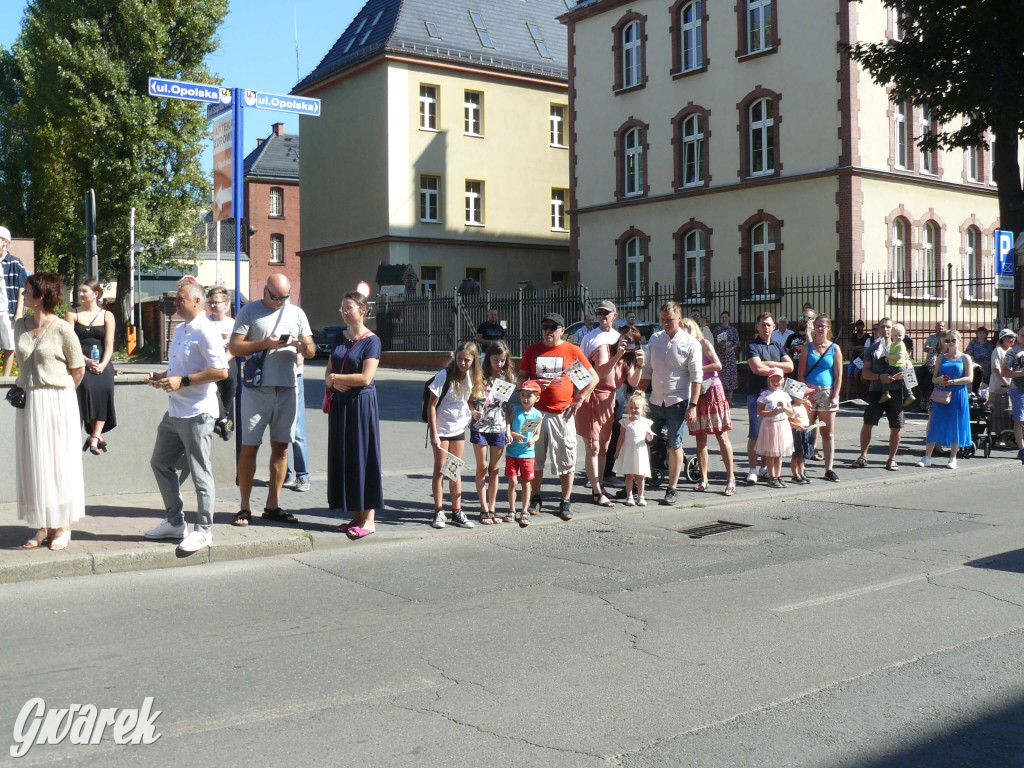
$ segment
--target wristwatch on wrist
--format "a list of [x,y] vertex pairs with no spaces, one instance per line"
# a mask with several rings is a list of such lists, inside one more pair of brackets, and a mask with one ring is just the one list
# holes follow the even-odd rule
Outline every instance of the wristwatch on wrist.
[[191,385],[191,381],[190,376],[186,375],[181,377],[181,387],[187,387]]

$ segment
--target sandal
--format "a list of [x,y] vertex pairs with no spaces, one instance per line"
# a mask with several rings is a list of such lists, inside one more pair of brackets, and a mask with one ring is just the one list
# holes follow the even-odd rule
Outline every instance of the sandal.
[[30,549],[49,545],[50,540],[47,528],[40,528],[34,536],[24,543],[23,548]]
[[251,510],[241,510],[235,514],[232,523],[232,525],[241,527],[248,526],[251,520]]
[[94,455],[98,455],[102,452],[106,452],[106,442],[95,436],[90,436],[85,442],[83,446],[83,453],[87,450]]
[[494,524],[493,515],[485,511],[481,511],[479,520],[482,525],[490,525]]
[[71,534],[70,528],[61,532],[60,532],[49,542],[49,548],[51,551],[62,550],[66,548],[70,542]]
[[885,468],[886,470],[895,472],[899,471],[899,467],[895,459],[889,459],[886,463]]
[[516,522],[516,517],[514,513],[510,511],[504,517],[502,521],[506,523],[511,523]]
[[724,493],[725,496],[730,496],[734,495],[736,486],[734,479],[730,479],[727,484]]
[[865,468],[867,463],[865,456],[860,456],[851,463],[851,467],[856,469]]
[[300,521],[291,513],[287,512],[280,508],[266,508],[262,514],[262,518],[278,522],[293,524],[296,524]]
[[528,513],[522,513],[519,518],[519,524],[521,528],[525,528],[530,524],[529,515]]
[[615,503],[610,500],[603,491],[592,491],[592,498],[595,505],[603,507],[614,507]]
[[490,524],[497,524],[503,521],[497,519],[493,511],[488,512]]
[[707,490],[709,486],[709,483],[705,481],[701,481],[694,487],[694,491],[699,492],[703,492]]

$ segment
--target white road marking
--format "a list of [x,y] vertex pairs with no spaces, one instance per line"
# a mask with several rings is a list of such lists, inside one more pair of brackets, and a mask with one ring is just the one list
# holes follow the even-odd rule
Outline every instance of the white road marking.
[[769,609],[777,613],[789,612],[809,607],[822,605],[907,584],[925,580],[932,577],[948,574],[964,569],[964,565],[957,565],[945,569],[912,575],[855,589],[816,598],[809,600]]

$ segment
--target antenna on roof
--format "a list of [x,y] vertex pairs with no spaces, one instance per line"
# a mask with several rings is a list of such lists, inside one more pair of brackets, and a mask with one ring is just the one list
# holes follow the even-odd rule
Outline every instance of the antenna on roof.
[[300,68],[298,34],[297,19],[297,5],[294,9],[294,15],[295,19],[294,24],[295,46],[296,58],[296,83],[301,79]]

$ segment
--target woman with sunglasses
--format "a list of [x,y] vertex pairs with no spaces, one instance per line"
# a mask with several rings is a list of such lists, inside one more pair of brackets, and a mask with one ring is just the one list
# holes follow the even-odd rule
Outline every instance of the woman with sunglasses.
[[973,380],[973,362],[970,356],[960,350],[961,335],[956,330],[945,333],[940,344],[942,353],[938,360],[933,378],[932,409],[927,431],[927,442],[924,456],[917,466],[928,467],[931,463],[931,456],[937,443],[950,446],[950,457],[945,467],[956,469],[958,448],[972,445],[967,391]]

